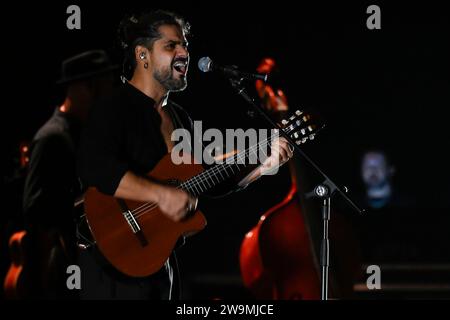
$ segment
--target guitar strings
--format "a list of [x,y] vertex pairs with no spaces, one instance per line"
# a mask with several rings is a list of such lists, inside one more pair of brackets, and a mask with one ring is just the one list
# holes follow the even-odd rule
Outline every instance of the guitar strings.
[[[199,184],[202,183],[205,188],[207,186],[203,183],[206,181],[212,177],[217,176],[217,172],[223,177],[221,173],[224,172],[228,173],[226,170],[231,168],[235,163],[235,162],[240,160],[245,159],[250,152],[255,152],[257,149],[270,144],[267,138],[256,145],[233,156],[234,163],[219,165],[204,171],[200,174],[186,181],[186,183],[182,183],[178,188],[182,188],[189,189],[198,185],[198,187],[203,193],[203,191]],[[146,203],[130,211],[135,219],[139,217],[157,207],[157,204],[150,202],[151,203]],[[291,129],[285,129],[287,134],[291,132],[295,127]],[[277,134],[271,135],[270,140],[278,135]],[[263,152],[266,157],[267,155]],[[238,171],[240,169],[237,167]],[[233,173],[235,172],[231,169]]]
[[[219,173],[224,171],[234,165],[234,163],[231,163],[213,167],[213,168],[206,170],[197,176],[188,180],[186,184],[181,184],[177,189],[181,188],[188,189],[196,184],[202,183],[206,187],[203,182]],[[154,203],[147,203],[131,211],[135,219],[143,215],[139,213],[146,213],[158,205]],[[245,159],[247,152],[250,152],[250,149],[238,153],[235,157],[241,159]],[[263,145],[261,144],[267,140],[265,140],[256,146]],[[200,190],[203,191],[200,186],[199,187]],[[195,197],[196,195],[194,192],[193,194]],[[204,176],[206,177],[199,177]]]
[[[186,188],[190,188],[192,186],[198,185],[202,182],[205,188],[206,186],[203,182],[213,176],[217,176],[217,174],[225,171],[228,175],[227,169],[232,167],[236,163],[232,163],[213,167],[203,172],[197,176],[187,181],[186,180],[187,184],[181,184],[178,188],[182,187]],[[139,207],[138,207],[131,211],[133,217],[137,218],[155,208],[158,205],[154,203],[146,203]],[[235,155],[234,158],[238,158],[238,160],[245,159],[248,153],[255,151],[256,148],[260,148],[264,144],[266,145],[271,143],[266,139],[254,146]],[[286,130],[286,133],[289,133],[293,130]],[[272,135],[270,138],[276,137],[276,135]],[[203,192],[203,191],[199,185],[199,189]],[[193,195],[197,195],[194,192]],[[240,169],[237,167],[238,171]],[[235,172],[231,169],[233,173]],[[208,177],[205,176],[208,175]]]
[[[178,188],[190,188],[190,187],[208,180],[210,177],[217,176],[217,173],[223,172],[234,165],[235,163],[219,165],[209,169],[196,176],[181,184]],[[267,138],[254,146],[248,149],[244,150],[237,154],[233,156],[234,160],[238,160],[245,159],[248,153],[254,151],[262,146],[270,143]],[[148,203],[136,208],[131,212],[134,217],[140,217],[136,215],[143,211],[147,211],[157,206],[156,204],[152,203]],[[271,139],[277,136],[276,134],[270,137]],[[199,185],[199,189],[203,192],[203,191]],[[193,194],[195,197],[196,195],[194,192]],[[208,177],[205,176],[208,175]]]
[[[176,188],[188,189],[192,186],[198,185],[202,182],[205,188],[206,186],[203,181],[207,181],[210,177],[217,176],[217,173],[224,172],[228,168],[230,168],[235,164],[233,163],[227,164],[221,165],[223,166],[217,166],[208,170],[206,170],[197,176],[203,175],[206,177],[198,177],[192,178],[185,182],[189,182],[186,184],[182,184]],[[147,203],[131,211],[130,211],[136,219],[137,218],[148,212],[158,205],[154,203]],[[240,153],[237,160],[245,159],[246,155]],[[203,192],[203,190],[199,185],[199,189]],[[195,196],[197,195],[193,192],[191,193]],[[216,168],[216,167],[220,167],[221,168]],[[250,150],[245,151],[251,151]],[[210,188],[209,184],[208,185]]]
[[[203,172],[197,176],[187,181],[186,180],[187,184],[181,184],[178,188],[182,187],[189,188],[194,185],[206,181],[212,176],[217,175],[217,173],[226,172],[227,169],[234,165],[233,163],[213,167]],[[138,213],[146,213],[158,205],[154,203],[146,203],[139,207],[138,207],[131,211],[134,217],[139,217],[142,215]],[[234,158],[245,159],[248,153],[255,151],[255,148],[259,148],[269,140],[265,139],[258,144],[235,155]],[[286,133],[290,133],[295,127],[290,130],[286,129]],[[273,135],[272,134],[271,139],[277,135]],[[203,192],[203,191],[199,185],[199,189]],[[203,177],[207,175],[209,177]],[[194,192],[193,195],[197,195]],[[204,183],[204,187],[206,187]],[[267,143],[270,144],[270,142]]]

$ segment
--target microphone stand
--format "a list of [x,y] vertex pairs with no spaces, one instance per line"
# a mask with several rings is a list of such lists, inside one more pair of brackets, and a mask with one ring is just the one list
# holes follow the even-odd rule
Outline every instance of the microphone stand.
[[321,300],[328,300],[329,258],[330,247],[329,244],[330,243],[328,234],[331,208],[331,198],[336,192],[342,196],[350,206],[360,214],[361,214],[365,211],[359,208],[347,195],[348,190],[346,187],[340,188],[325,174],[315,162],[306,155],[289,135],[273,121],[267,111],[255,103],[245,90],[243,83],[244,78],[234,78],[230,77],[229,79],[232,86],[240,96],[244,98],[256,112],[260,114],[272,127],[277,129],[280,133],[294,148],[323,178],[323,182],[315,187],[313,191],[306,194],[306,198],[317,198],[322,199],[322,209],[323,235],[321,245],[320,261],[321,271]]

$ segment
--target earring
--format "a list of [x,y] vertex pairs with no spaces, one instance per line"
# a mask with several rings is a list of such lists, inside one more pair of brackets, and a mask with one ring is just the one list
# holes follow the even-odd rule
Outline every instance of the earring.
[[140,58],[142,61],[145,57],[145,53],[141,52],[140,54]]
[[147,69],[148,67],[148,63],[146,63],[148,62],[144,63],[144,68]]

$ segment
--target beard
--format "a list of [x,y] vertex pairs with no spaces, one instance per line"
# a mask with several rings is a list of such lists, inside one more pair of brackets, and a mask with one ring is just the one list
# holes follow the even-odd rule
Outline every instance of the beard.
[[366,185],[370,188],[376,189],[380,189],[384,187],[388,184],[388,181],[386,177],[382,177],[371,175],[373,176],[369,176],[366,180]]
[[186,75],[182,76],[178,79],[175,78],[173,69],[168,67],[163,69],[155,70],[154,74],[153,75],[156,80],[167,90],[170,91],[181,91],[187,88],[187,82]]

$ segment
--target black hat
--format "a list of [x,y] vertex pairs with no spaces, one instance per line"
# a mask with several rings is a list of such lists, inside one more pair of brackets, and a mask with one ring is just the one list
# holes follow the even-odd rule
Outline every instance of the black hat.
[[62,74],[61,79],[57,81],[57,84],[66,84],[78,80],[89,78],[110,71],[117,69],[119,65],[112,65],[110,59],[104,50],[91,50],[78,54],[63,61],[61,70]]

